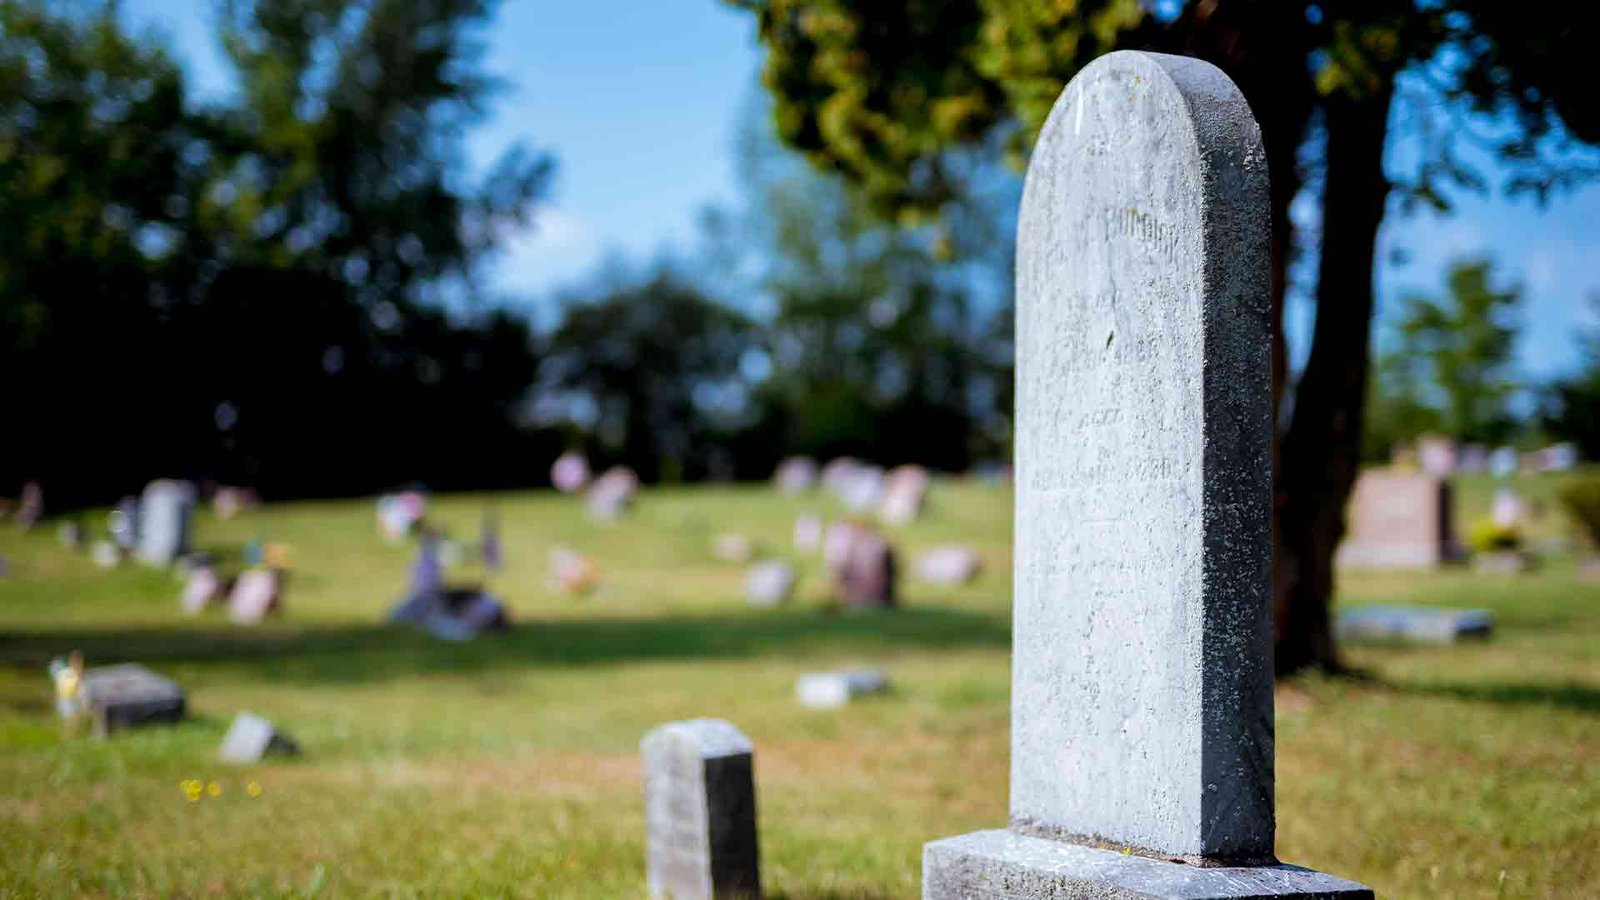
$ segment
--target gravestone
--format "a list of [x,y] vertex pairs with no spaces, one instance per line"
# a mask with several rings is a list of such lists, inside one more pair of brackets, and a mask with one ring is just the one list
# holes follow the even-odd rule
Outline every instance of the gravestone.
[[138,531],[138,508],[139,502],[137,498],[129,496],[121,499],[116,505],[108,517],[108,530],[116,547],[125,552],[132,552],[137,545]]
[[560,493],[571,494],[582,490],[588,485],[591,474],[588,461],[582,454],[572,451],[568,451],[559,456],[552,465],[550,475],[553,484]]
[[633,470],[620,466],[610,468],[590,485],[586,497],[586,506],[592,516],[601,519],[613,520],[621,517],[632,504],[639,488],[639,479]]
[[777,468],[774,475],[774,481],[778,490],[785,495],[795,495],[807,492],[815,486],[818,478],[818,466],[814,459],[802,456],[795,456],[784,459]]
[[1418,464],[1423,472],[1436,478],[1447,478],[1454,473],[1457,465],[1457,452],[1454,442],[1446,437],[1435,435],[1429,435],[1418,438],[1416,451]]
[[641,742],[647,830],[647,878],[650,896],[675,900],[732,897],[760,897],[760,886],[751,741],[730,723],[713,718],[669,723],[650,731]]
[[924,848],[924,898],[1372,897],[1361,885],[1274,861],[1271,581],[1271,412],[1266,162],[1248,105],[1230,80],[1207,62],[1156,54],[1120,51],[1093,61],[1064,89],[1041,133],[1027,175],[1018,227],[1016,311],[1016,494],[1010,827],[933,842]]
[[835,597],[845,606],[852,609],[891,608],[897,604],[897,558],[893,547],[882,533],[861,523],[844,522],[830,530],[825,553]]
[[805,673],[796,681],[796,698],[801,705],[813,709],[830,709],[845,706],[856,696],[881,693],[888,689],[888,679],[881,669],[865,668],[845,671]]
[[1450,643],[1465,638],[1488,638],[1493,632],[1493,614],[1487,609],[1457,609],[1433,607],[1375,605],[1343,610],[1338,615],[1336,627],[1339,640],[1383,642]]
[[919,466],[908,465],[895,468],[886,475],[879,510],[880,519],[887,524],[901,526],[910,524],[919,518],[923,509],[930,480],[927,470]]
[[779,560],[765,560],[750,567],[745,578],[745,596],[750,604],[758,606],[776,606],[785,603],[791,598],[797,579],[795,567],[789,563]]
[[101,737],[122,728],[175,723],[183,718],[185,710],[185,696],[177,684],[137,664],[123,664],[85,670],[79,690],[83,705],[92,717],[95,733]]
[[117,567],[121,563],[123,552],[116,543],[108,540],[96,540],[91,546],[91,558],[95,565],[103,569],[109,569]]
[[215,568],[210,565],[196,567],[190,571],[180,596],[180,608],[187,614],[193,615],[201,612],[213,603],[221,593],[223,585]]
[[824,524],[820,516],[808,513],[800,515],[796,520],[793,532],[793,543],[796,553],[809,554],[815,553],[821,548],[823,540]]
[[15,520],[19,528],[24,531],[29,530],[35,526],[43,515],[43,500],[42,489],[38,482],[30,481],[25,484],[22,489],[15,514]]
[[756,542],[747,534],[731,532],[717,535],[713,541],[713,554],[721,561],[733,563],[746,563],[755,557],[757,550]]
[[194,488],[190,483],[170,480],[156,480],[147,485],[139,503],[139,515],[137,555],[140,560],[151,565],[168,566],[190,549],[191,519],[195,496]]
[[1347,532],[1336,553],[1336,563],[1341,566],[1375,569],[1434,569],[1451,559],[1453,552],[1451,487],[1448,482],[1427,474],[1382,470],[1368,470],[1361,473],[1353,489],[1347,512]]
[[228,617],[234,624],[253,625],[259,624],[269,613],[281,610],[281,572],[268,568],[255,568],[243,572],[237,579],[228,600]]
[[969,547],[957,545],[932,547],[917,556],[914,565],[915,572],[921,580],[934,585],[960,585],[972,581],[981,570],[981,559],[977,552]]
[[220,759],[226,763],[242,765],[258,762],[269,753],[288,755],[297,755],[300,747],[294,741],[283,734],[267,719],[247,712],[237,714],[225,736],[219,752]]
[[57,530],[57,541],[63,548],[75,551],[81,549],[85,540],[85,529],[81,522],[75,520],[62,523]]

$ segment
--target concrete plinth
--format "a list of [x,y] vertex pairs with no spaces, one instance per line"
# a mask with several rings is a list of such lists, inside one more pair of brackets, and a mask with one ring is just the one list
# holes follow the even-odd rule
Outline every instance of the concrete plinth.
[[990,830],[935,841],[924,846],[922,900],[967,900],[974,897],[1001,900],[1133,900],[1140,897],[1167,900],[1244,900],[1248,898],[1300,898],[1310,900],[1374,900],[1373,891],[1366,886],[1312,870],[1284,864],[1255,867],[1199,867],[1066,843],[1003,830]]

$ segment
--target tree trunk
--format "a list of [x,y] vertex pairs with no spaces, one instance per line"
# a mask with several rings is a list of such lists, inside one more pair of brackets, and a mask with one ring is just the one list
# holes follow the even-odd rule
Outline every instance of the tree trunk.
[[1389,186],[1382,169],[1392,85],[1388,80],[1381,87],[1358,98],[1334,97],[1325,102],[1327,140],[1316,316],[1310,355],[1298,386],[1292,421],[1283,441],[1279,479],[1279,555],[1277,561],[1277,669],[1280,675],[1312,667],[1336,672],[1341,667],[1330,627],[1330,604],[1334,587],[1333,557],[1344,530],[1345,508],[1357,474],[1369,357],[1369,335],[1374,303],[1373,277],[1377,232],[1382,220]]

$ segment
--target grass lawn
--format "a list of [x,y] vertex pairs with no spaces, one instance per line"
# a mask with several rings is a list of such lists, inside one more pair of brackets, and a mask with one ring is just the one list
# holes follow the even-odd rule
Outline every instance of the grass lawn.
[[[799,601],[780,611],[749,609],[741,599],[742,569],[712,559],[713,534],[742,529],[785,556],[795,513],[828,505],[753,488],[648,490],[633,517],[614,525],[588,522],[574,501],[542,492],[498,497],[508,567],[492,583],[516,614],[514,629],[467,644],[443,644],[377,623],[402,589],[411,548],[382,542],[368,501],[274,505],[225,522],[199,515],[198,545],[235,558],[250,537],[286,542],[293,551],[287,615],[254,630],[230,626],[220,613],[183,618],[174,577],[130,565],[109,573],[56,546],[51,522],[27,535],[0,529],[11,578],[0,582],[0,895],[497,895],[611,897],[643,894],[643,828],[637,741],[655,723],[707,714],[731,719],[755,741],[764,884],[776,898],[917,896],[922,842],[1005,823],[1007,799],[1011,492],[998,486],[938,483],[927,520],[896,533],[903,551],[955,540],[976,544],[988,568],[975,584],[955,590],[908,584],[902,611],[844,617],[825,608],[819,560],[805,559]],[[1349,648],[1368,680],[1298,680],[1278,692],[1278,852],[1284,859],[1369,883],[1383,896],[1593,896],[1600,881],[1600,583],[1579,581],[1570,558],[1558,557],[1531,575],[1347,575],[1340,602],[1414,602],[1493,608],[1498,630],[1490,642],[1442,648]],[[64,737],[52,710],[46,661],[77,647],[95,664],[138,660],[184,684],[193,715],[181,726],[121,733],[106,741]],[[893,692],[834,712],[802,711],[792,697],[800,672],[843,664],[879,664],[891,673]],[[235,770],[215,762],[221,734],[239,709],[272,717],[307,748],[304,757]],[[544,587],[547,551],[565,542],[600,560],[603,588],[584,600],[557,596]],[[483,497],[436,497],[432,516],[462,538],[474,538]],[[1461,489],[1462,521],[1484,513],[1490,490],[1474,481]],[[179,783],[215,779],[222,794],[190,803]],[[1537,527],[1548,538],[1566,533],[1553,506]],[[1551,480],[1527,478],[1527,492],[1547,496]]]

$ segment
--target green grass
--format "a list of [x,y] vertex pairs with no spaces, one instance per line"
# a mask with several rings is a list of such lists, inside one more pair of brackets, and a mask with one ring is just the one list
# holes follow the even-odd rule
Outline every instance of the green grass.
[[[940,482],[927,520],[897,533],[903,551],[957,539],[977,545],[987,568],[975,585],[950,590],[908,584],[902,611],[845,617],[826,609],[819,562],[805,559],[799,599],[784,611],[751,610],[740,599],[742,569],[711,558],[714,533],[743,529],[786,556],[794,514],[819,502],[786,500],[758,488],[647,491],[635,516],[614,526],[587,522],[572,501],[541,493],[498,498],[509,568],[492,582],[517,616],[512,631],[453,646],[376,624],[402,588],[409,549],[381,541],[369,502],[289,504],[196,524],[200,546],[234,557],[252,536],[289,543],[294,563],[286,616],[254,630],[232,627],[219,615],[181,617],[173,577],[131,566],[107,573],[55,545],[52,527],[0,536],[13,578],[0,584],[0,895],[200,895],[639,896],[643,891],[643,828],[636,741],[655,723],[705,714],[730,718],[756,741],[763,874],[770,895],[793,898],[916,896],[923,841],[1005,822],[1008,755],[1010,492],[1002,488]],[[1600,584],[1579,581],[1568,557],[1521,578],[1460,573],[1345,577],[1343,599],[1492,607],[1500,628],[1491,642],[1444,648],[1350,648],[1368,679],[1301,681],[1279,691],[1279,853],[1286,859],[1368,882],[1386,896],[1586,896],[1600,875]],[[186,685],[193,716],[179,727],[122,733],[106,741],[66,737],[54,717],[44,663],[75,647],[96,663],[138,659]],[[792,702],[794,677],[815,667],[864,663],[888,668],[894,691],[836,712],[808,712]],[[306,747],[305,756],[234,771],[214,761],[221,734],[239,709],[273,717]],[[544,586],[546,552],[562,542],[599,558],[604,586],[584,600],[552,595]],[[437,498],[435,517],[462,538],[474,537],[482,497]],[[219,781],[222,796],[189,803],[179,784],[190,777]],[[1487,504],[1487,490],[1463,486],[1462,517]]]

